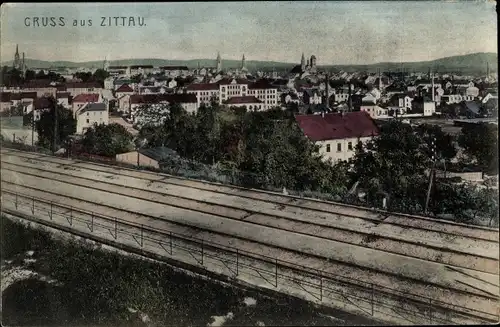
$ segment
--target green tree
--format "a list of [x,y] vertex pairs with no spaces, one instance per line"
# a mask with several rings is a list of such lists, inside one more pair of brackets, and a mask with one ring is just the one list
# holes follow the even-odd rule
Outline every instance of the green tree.
[[23,83],[24,81],[23,75],[21,71],[17,69],[13,68],[9,68],[8,66],[4,66],[2,67],[1,76],[1,84],[6,86],[8,87],[13,86],[17,86]]
[[426,190],[425,183],[425,175],[426,169],[430,168],[430,156],[421,150],[425,143],[418,134],[414,132],[411,126],[398,121],[394,120],[380,127],[380,135],[363,145],[358,143],[355,156],[352,160],[351,183],[358,182],[360,187],[365,191],[368,204],[379,207],[383,196],[388,198],[388,207],[413,212],[420,211],[423,203],[422,197]]
[[96,82],[103,83],[104,83],[104,80],[110,76],[109,72],[103,69],[97,69],[93,74],[91,78],[91,80]]
[[39,120],[34,124],[38,135],[38,145],[48,148],[52,146],[54,138],[54,129],[56,117],[56,109],[57,111],[57,122],[56,147],[57,147],[66,142],[71,134],[72,136],[76,131],[76,121],[71,110],[66,109],[61,105],[57,104],[56,100],[52,97],[49,98],[50,103],[50,107],[48,111],[44,111],[41,115]]
[[36,71],[35,78],[36,79],[46,79],[47,77],[47,76],[44,71],[43,68],[41,71],[40,69],[37,73]]
[[197,124],[197,134],[199,141],[204,145],[200,148],[200,152],[198,157],[200,161],[207,162],[214,164],[222,158],[221,151],[221,130],[222,126],[220,115],[221,108],[217,105],[213,105],[209,107],[202,105],[199,109],[196,116]]
[[32,70],[26,70],[25,76],[25,80],[27,81],[34,80],[36,75],[34,71]]
[[82,82],[87,82],[91,81],[92,75],[92,73],[88,72],[77,72],[72,76],[75,78],[82,80]]
[[464,150],[464,151],[469,157],[477,162],[479,166],[487,172],[496,174],[498,171],[498,134],[497,127],[491,124],[482,123],[480,124],[470,124],[464,127],[463,127],[458,139],[458,143]]
[[142,78],[142,75],[141,74],[137,74],[133,76],[129,79],[134,83],[140,83]]
[[125,127],[119,124],[114,123],[107,125],[102,124],[98,125],[96,124],[87,130],[83,136],[82,145],[84,150],[88,153],[102,156],[113,157],[117,154],[127,152],[134,149],[133,136],[129,133]]

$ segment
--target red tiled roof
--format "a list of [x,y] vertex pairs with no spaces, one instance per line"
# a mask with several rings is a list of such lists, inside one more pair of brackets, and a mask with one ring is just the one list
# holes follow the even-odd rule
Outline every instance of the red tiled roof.
[[348,112],[343,115],[340,113],[330,113],[322,115],[299,115],[295,116],[296,120],[306,137],[313,141],[317,141],[339,139],[375,136],[379,133],[378,129],[374,122],[366,112]]
[[201,83],[197,84],[191,84],[186,87],[186,90],[191,91],[196,91],[215,90],[219,90],[219,85],[215,83]]
[[98,102],[99,100],[99,95],[97,94],[80,94],[73,98],[72,102],[74,103],[75,102],[87,103],[92,102]]
[[134,92],[134,90],[127,84],[123,84],[115,91],[118,92]]
[[232,97],[224,102],[226,103],[224,104],[245,104],[262,103],[262,101],[253,96],[235,96],[237,97]]

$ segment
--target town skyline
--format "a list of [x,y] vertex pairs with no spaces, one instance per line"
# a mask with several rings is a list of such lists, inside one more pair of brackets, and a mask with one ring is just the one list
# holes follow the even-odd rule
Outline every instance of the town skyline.
[[[475,2],[425,2],[411,3],[393,2],[389,4],[382,2],[264,2],[253,4],[232,3],[134,4],[121,5],[105,4],[48,4],[43,6],[35,4],[7,4],[2,6],[1,54],[4,62],[12,59],[17,43],[26,54],[26,58],[47,61],[63,61],[82,62],[106,60],[144,59],[187,60],[215,59],[217,52],[221,53],[222,60],[241,60],[243,53],[248,61],[271,61],[287,63],[299,63],[302,52],[308,57],[314,54],[318,57],[318,65],[353,65],[389,62],[415,62],[433,60],[453,56],[484,52],[497,52],[495,13],[495,4],[485,1]],[[95,27],[100,17],[108,17],[127,16],[143,17],[147,26],[125,27]],[[49,27],[26,27],[23,18],[29,17],[32,22],[34,17],[65,17],[67,26]],[[89,17],[95,17],[93,27],[68,27],[71,16],[80,20]],[[472,23],[477,29],[474,36],[470,35],[468,28]],[[364,24],[356,23],[356,17],[362,17]],[[75,7],[79,9],[78,15],[74,15]],[[420,12],[418,18],[410,13]],[[163,41],[158,41],[159,35]]]

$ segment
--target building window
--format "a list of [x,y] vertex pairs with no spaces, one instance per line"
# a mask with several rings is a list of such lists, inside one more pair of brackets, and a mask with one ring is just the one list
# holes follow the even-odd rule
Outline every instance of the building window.
[[351,151],[353,150],[352,142],[348,142],[348,150],[352,150]]
[[86,123],[88,124],[89,123],[89,119],[86,119]]
[[330,144],[327,144],[326,147],[326,152],[330,152],[331,151],[330,146]]
[[342,148],[341,143],[337,143],[337,152],[341,152],[342,150]]

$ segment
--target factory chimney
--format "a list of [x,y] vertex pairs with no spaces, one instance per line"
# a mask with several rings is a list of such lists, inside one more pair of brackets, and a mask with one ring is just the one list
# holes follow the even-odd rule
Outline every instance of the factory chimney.
[[329,74],[327,71],[326,76],[326,101],[325,105],[327,110],[329,109]]
[[379,67],[378,76],[378,80],[379,78],[378,85],[378,89],[381,93],[382,86],[381,75],[381,71]]
[[349,112],[352,112],[352,91],[351,89],[352,85],[350,81],[349,80],[348,93],[348,108]]
[[435,102],[435,90],[434,86],[435,88],[434,81],[434,72],[432,72],[432,101]]

